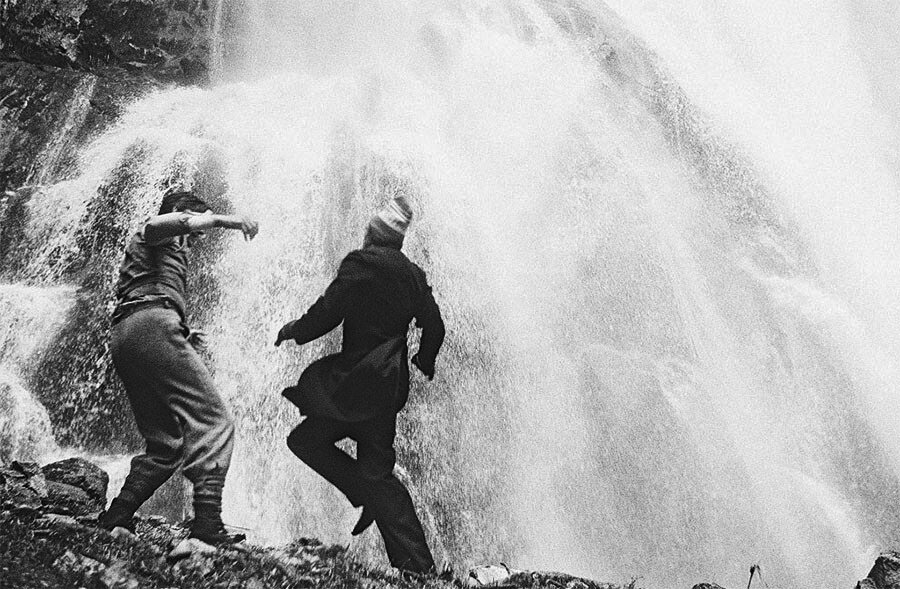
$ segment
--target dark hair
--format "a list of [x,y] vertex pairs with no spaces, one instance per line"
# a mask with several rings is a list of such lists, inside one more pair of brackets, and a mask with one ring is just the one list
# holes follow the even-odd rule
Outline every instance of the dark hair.
[[180,191],[168,194],[162,200],[159,211],[160,215],[176,211],[183,211],[204,212],[212,208],[204,201],[188,191]]

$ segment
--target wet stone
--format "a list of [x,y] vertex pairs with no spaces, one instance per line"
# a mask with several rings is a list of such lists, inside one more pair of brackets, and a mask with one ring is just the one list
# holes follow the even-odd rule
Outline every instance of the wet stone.
[[867,580],[871,580],[877,589],[900,589],[900,552],[888,551],[879,555],[873,567],[867,576]]
[[53,567],[68,574],[80,577],[83,581],[96,576],[104,570],[105,566],[100,562],[80,554],[75,553],[70,550],[66,550],[66,552],[54,561]]
[[102,469],[90,462],[81,458],[71,458],[49,464],[43,467],[42,471],[47,480],[74,486],[84,490],[92,500],[105,503],[109,478],[108,474]]
[[48,493],[44,507],[46,511],[68,515],[85,515],[96,512],[103,508],[102,504],[90,497],[83,489],[64,483],[48,481]]
[[113,563],[103,571],[99,578],[100,583],[107,589],[137,589],[141,586],[139,580],[132,574],[128,571],[128,564],[124,561],[120,560]]

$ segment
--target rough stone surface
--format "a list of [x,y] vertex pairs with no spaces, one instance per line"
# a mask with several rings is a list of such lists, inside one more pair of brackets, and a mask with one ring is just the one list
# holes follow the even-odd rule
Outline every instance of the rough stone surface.
[[867,576],[867,580],[871,581],[877,589],[900,589],[900,552],[892,551],[886,551],[879,555],[873,567]]
[[120,560],[113,563],[100,574],[99,580],[103,587],[110,589],[137,589],[141,586],[139,580],[132,574],[128,571],[128,563],[123,560]]
[[73,485],[48,480],[48,496],[44,503],[44,509],[51,512],[69,515],[85,515],[101,511],[106,503],[92,498],[86,491]]
[[210,3],[201,0],[0,0],[0,27],[4,32],[0,45],[0,59],[28,61],[34,63],[90,70],[111,67],[148,73],[160,79],[188,82],[204,81],[208,71]]
[[65,572],[77,578],[82,581],[89,581],[104,571],[105,567],[101,562],[67,549],[59,558],[54,561],[52,566]]
[[38,511],[42,505],[42,499],[38,492],[29,485],[28,477],[14,468],[1,468],[0,473],[0,508],[17,511]]
[[74,486],[84,490],[92,501],[105,503],[109,478],[106,472],[92,463],[82,458],[71,458],[49,464],[42,468],[42,472],[47,480]]
[[119,115],[123,107],[137,97],[159,86],[159,82],[144,76],[125,74],[110,76],[22,62],[5,62],[0,59],[0,224],[3,228],[0,234],[0,257],[13,242],[24,221],[25,206],[35,187],[65,177],[73,167],[78,149],[112,123]]
[[[108,476],[92,463],[78,459],[72,459],[53,464],[49,471],[53,478],[64,478],[73,484],[56,480],[48,480],[43,470],[35,463],[13,462],[7,467],[0,467],[0,507],[17,512],[40,512],[79,516],[97,513],[105,507],[105,492]],[[89,490],[82,489],[78,484],[84,484]],[[102,488],[104,494],[96,494]]]

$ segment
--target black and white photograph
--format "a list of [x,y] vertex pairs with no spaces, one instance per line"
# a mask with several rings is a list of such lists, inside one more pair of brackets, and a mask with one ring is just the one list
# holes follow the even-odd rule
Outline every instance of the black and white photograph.
[[900,1],[879,0],[0,0],[0,589],[900,589]]

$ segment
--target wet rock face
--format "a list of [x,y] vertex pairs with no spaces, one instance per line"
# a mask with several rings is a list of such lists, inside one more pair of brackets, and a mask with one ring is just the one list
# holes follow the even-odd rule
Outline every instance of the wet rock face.
[[79,23],[81,16],[87,9],[87,0],[50,0],[38,1],[4,0],[1,25],[6,33],[2,42],[2,50],[9,51],[22,59],[57,65],[67,65],[77,60],[77,46],[79,38]]
[[[23,185],[31,186],[49,182],[66,174],[76,162],[78,148],[115,120],[124,106],[137,97],[160,85],[152,78],[122,72],[116,76],[107,76],[61,68],[38,65],[19,61],[0,61],[0,216],[17,215],[14,205],[28,199],[31,188],[17,193]],[[15,225],[3,219],[3,233]]]
[[41,153],[58,131],[78,88],[90,83],[96,78],[91,74],[54,68],[44,68],[20,62],[10,63],[0,62],[0,167],[0,186],[15,187],[34,179]]
[[21,60],[34,63],[91,70],[113,67],[145,72],[159,79],[195,82],[206,79],[208,65],[210,4],[205,0],[0,0],[0,28],[5,32],[0,44],[0,58]]

